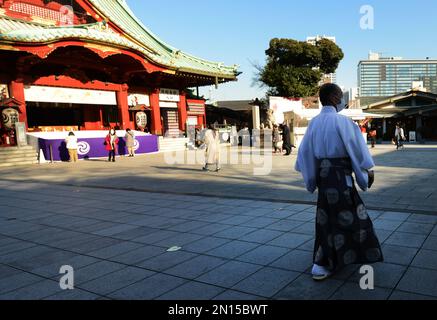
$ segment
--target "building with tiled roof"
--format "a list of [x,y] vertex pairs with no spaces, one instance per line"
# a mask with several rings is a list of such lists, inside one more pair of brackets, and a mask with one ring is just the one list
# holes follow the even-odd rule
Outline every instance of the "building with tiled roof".
[[186,129],[186,124],[201,125],[206,123],[204,101],[200,99],[188,99],[188,89],[209,85],[215,85],[236,80],[239,74],[237,66],[227,66],[222,63],[208,61],[188,54],[165,43],[149,30],[135,15],[124,0],[61,0],[57,1],[41,0],[0,0],[0,85],[5,99],[14,98],[18,102],[19,118],[30,132],[37,131],[61,130],[66,127],[81,130],[103,130],[116,126],[123,129],[136,127],[135,115],[138,111],[147,116],[147,129],[157,135],[175,135]]

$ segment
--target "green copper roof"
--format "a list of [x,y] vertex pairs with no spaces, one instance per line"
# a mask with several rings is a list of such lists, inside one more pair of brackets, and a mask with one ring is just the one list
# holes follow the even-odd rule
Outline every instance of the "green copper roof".
[[124,0],[89,0],[99,11],[112,22],[121,28],[127,34],[138,40],[144,46],[151,49],[157,53],[162,60],[157,63],[162,63],[167,66],[190,72],[195,71],[200,71],[204,73],[211,73],[216,75],[230,77],[234,78],[237,73],[237,66],[227,67],[220,63],[216,63],[197,58],[172,47],[163,42],[146,28],[130,9]]
[[83,40],[93,40],[119,46],[130,48],[141,52],[147,55],[151,54],[140,46],[113,32],[102,31],[98,29],[98,25],[92,25],[69,27],[47,27],[42,25],[5,18],[0,17],[0,40],[5,40],[13,42],[47,42],[69,38],[75,38]]
[[46,42],[60,40],[67,38],[75,38],[106,43],[131,49],[141,52],[147,59],[155,63],[176,71],[191,73],[228,79],[235,79],[238,74],[237,66],[225,66],[221,63],[210,62],[185,53],[166,44],[147,29],[132,12],[124,0],[89,0],[105,18],[115,24],[126,33],[128,37],[121,36],[109,29],[105,28],[100,24],[67,26],[63,27],[50,26],[22,21],[0,16],[0,40],[16,42]]

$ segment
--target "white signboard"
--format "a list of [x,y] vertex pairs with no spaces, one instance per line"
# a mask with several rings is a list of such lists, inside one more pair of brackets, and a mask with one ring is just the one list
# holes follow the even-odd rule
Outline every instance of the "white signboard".
[[111,91],[88,90],[80,89],[55,87],[39,86],[30,86],[29,88],[25,88],[25,100],[29,102],[37,102],[60,103],[86,104],[97,105],[117,105],[116,93]]
[[27,145],[27,139],[26,134],[25,123],[21,122],[16,122],[15,124],[17,143],[19,147]]
[[143,94],[130,94],[128,97],[129,104],[130,106],[134,106],[141,105],[150,106],[150,99],[149,95]]
[[412,142],[416,142],[416,132],[414,131],[410,131],[409,134],[409,141]]
[[160,101],[164,101],[179,102],[180,100],[180,95],[179,90],[174,89],[170,89],[162,88],[161,87],[159,97]]
[[275,119],[277,124],[281,124],[284,123],[285,119],[284,113],[293,111],[298,110],[302,110],[303,108],[302,100],[296,100],[288,99],[280,97],[270,97],[270,109],[274,110],[273,116]]
[[168,108],[177,109],[178,107],[177,103],[175,102],[160,102],[160,108]]

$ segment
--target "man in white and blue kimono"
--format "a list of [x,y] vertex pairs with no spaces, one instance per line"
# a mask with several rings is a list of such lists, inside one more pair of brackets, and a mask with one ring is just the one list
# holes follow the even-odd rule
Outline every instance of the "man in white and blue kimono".
[[355,186],[354,174],[359,187],[365,192],[373,184],[374,176],[372,169],[375,165],[358,126],[349,118],[339,114],[346,106],[341,88],[334,84],[325,84],[320,89],[320,99],[323,106],[321,113],[311,121],[299,150],[296,170],[302,173],[308,191],[314,193],[318,188],[318,198],[316,224],[316,236],[314,254],[313,278],[317,281],[325,280],[335,272],[350,264],[369,264],[383,261],[383,254],[371,220]]

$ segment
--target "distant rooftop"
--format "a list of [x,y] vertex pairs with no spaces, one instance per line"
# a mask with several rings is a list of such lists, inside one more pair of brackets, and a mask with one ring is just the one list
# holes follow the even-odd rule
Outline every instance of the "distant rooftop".
[[316,43],[317,42],[323,39],[327,39],[332,41],[332,42],[336,43],[336,38],[332,36],[328,36],[324,35],[322,36],[318,35],[316,36],[311,36],[307,37],[306,42],[315,45]]
[[409,62],[407,63],[416,62],[427,62],[427,61],[435,63],[436,60],[437,62],[437,59],[432,59],[429,57],[427,57],[423,59],[404,59],[403,57],[395,56],[391,57],[383,56],[383,54],[382,53],[370,52],[367,60],[363,60],[359,63],[363,62],[368,63],[383,62],[381,63],[388,62],[392,62],[390,61],[396,62],[400,62],[404,63]]
[[252,110],[254,100],[236,100],[232,101],[218,101],[217,103],[217,107],[220,108],[224,108],[236,111],[245,111]]

